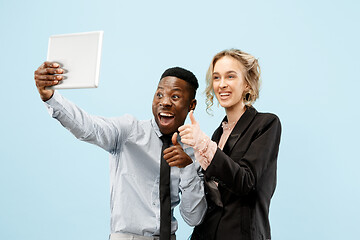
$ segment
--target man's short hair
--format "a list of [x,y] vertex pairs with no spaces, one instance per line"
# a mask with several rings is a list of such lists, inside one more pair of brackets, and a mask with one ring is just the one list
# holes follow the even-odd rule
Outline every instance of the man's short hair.
[[195,97],[197,88],[199,87],[198,81],[195,75],[190,71],[186,69],[179,67],[173,67],[166,70],[165,70],[160,79],[160,80],[164,78],[164,77],[171,76],[181,79],[187,82],[191,87],[193,91],[193,100]]

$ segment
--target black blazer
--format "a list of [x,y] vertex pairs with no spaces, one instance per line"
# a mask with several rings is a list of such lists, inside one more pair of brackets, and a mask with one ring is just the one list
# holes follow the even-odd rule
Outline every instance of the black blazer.
[[[208,208],[204,220],[200,225],[195,227],[191,239],[196,240],[231,240],[235,239],[244,240],[264,240],[271,239],[269,221],[268,217],[270,201],[275,189],[276,181],[277,158],[280,140],[281,130],[281,126],[280,121],[276,115],[268,113],[258,113],[253,107],[249,107],[241,117],[231,133],[224,147],[223,151],[218,148],[210,165],[204,173],[205,177],[205,187],[208,204]],[[216,129],[211,139],[218,143],[223,131],[221,126]],[[218,188],[214,183],[214,181],[218,182]]]

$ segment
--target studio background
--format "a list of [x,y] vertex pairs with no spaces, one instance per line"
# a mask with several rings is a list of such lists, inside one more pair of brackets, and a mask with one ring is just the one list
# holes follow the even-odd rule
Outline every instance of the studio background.
[[[239,48],[259,58],[262,74],[262,86],[259,100],[254,104],[258,111],[275,113],[280,117],[283,129],[278,162],[278,185],[271,204],[270,215],[273,239],[280,240],[327,239],[357,239],[360,210],[359,143],[359,56],[360,50],[359,17],[360,3],[356,1],[227,1],[105,1],[0,1],[0,65],[1,73],[0,102],[1,116],[0,133],[0,239],[23,240],[108,239],[110,214],[109,197],[109,154],[98,147],[78,141],[56,121],[49,116],[37,92],[33,78],[34,71],[46,58],[49,35],[104,30],[104,37],[99,89],[61,90],[63,95],[90,113],[110,117],[129,113],[140,119],[152,118],[151,103],[160,76],[167,67],[180,66],[193,70],[199,80],[198,103],[195,115],[202,129],[210,136],[225,114],[214,105],[214,117],[205,113],[205,74],[213,54],[227,48]],[[178,240],[186,240],[193,230],[183,222],[177,211],[179,226],[177,233]]]

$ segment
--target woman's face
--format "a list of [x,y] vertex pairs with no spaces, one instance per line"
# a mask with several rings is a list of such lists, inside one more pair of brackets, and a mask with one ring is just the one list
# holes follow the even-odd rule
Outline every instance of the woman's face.
[[214,66],[213,73],[213,88],[215,95],[221,106],[229,110],[235,109],[239,110],[244,108],[243,96],[243,92],[249,88],[249,87],[246,83],[242,70],[243,66],[239,61],[232,57],[228,56],[224,56],[217,61]]

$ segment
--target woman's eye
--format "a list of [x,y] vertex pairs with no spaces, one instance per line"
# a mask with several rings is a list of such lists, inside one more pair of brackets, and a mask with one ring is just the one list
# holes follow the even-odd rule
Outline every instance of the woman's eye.
[[230,74],[229,79],[234,79],[236,77],[232,75],[231,76]]
[[213,80],[218,80],[220,78],[217,76],[213,76]]

